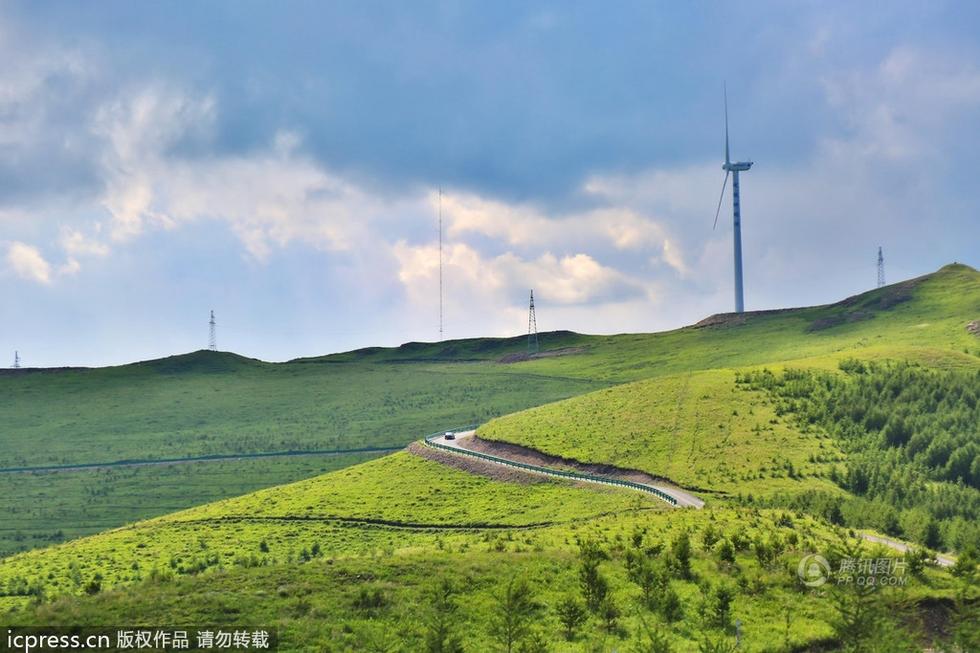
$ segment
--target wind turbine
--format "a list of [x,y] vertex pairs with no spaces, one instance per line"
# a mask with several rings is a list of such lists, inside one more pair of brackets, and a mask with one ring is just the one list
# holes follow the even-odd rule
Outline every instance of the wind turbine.
[[713,231],[716,227],[729,175],[732,174],[733,188],[733,224],[735,312],[741,314],[744,310],[741,239],[739,173],[749,170],[754,162],[731,162],[730,157],[727,99],[727,85],[724,98],[725,114],[725,162],[722,167],[726,172],[714,222]]

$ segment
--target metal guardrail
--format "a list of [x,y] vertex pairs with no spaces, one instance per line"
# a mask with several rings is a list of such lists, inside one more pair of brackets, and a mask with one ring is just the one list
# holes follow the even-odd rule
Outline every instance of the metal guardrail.
[[[469,456],[512,467],[550,476],[629,488],[649,493],[675,507],[679,504],[676,499],[658,488],[649,485],[603,476],[543,467],[509,460],[492,455],[461,448],[453,447],[433,442],[432,439],[445,435],[445,430],[425,436],[422,440],[423,444],[430,447],[462,455]],[[474,430],[478,425],[468,425],[447,430],[455,432]]]

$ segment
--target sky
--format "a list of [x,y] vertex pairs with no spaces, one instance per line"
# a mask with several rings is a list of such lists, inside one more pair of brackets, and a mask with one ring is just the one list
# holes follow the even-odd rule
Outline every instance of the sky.
[[219,349],[275,361],[371,346],[439,340],[439,214],[443,221],[444,338],[526,334],[528,290],[534,289],[539,329],[599,333],[644,332],[676,328],[733,308],[731,195],[726,193],[717,229],[711,227],[724,175],[723,88],[727,83],[733,157],[756,162],[741,178],[746,310],[828,303],[875,285],[877,248],[883,246],[889,282],[924,274],[957,260],[980,268],[980,204],[975,167],[980,137],[980,2],[879,2],[875,8],[850,2],[299,2],[228,2],[0,2],[0,359],[0,366],[11,364],[16,349],[27,366],[111,365],[206,348],[209,310],[216,311]]

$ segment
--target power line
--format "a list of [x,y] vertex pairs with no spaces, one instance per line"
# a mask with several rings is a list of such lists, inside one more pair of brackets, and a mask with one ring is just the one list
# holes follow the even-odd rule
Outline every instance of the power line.
[[216,324],[214,312],[213,310],[210,311],[209,330],[209,350],[213,351],[217,351],[216,334]]

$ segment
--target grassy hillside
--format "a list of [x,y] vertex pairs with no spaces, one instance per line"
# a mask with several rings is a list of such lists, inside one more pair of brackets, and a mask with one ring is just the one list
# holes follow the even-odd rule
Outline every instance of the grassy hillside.
[[382,551],[392,552],[425,544],[431,547],[442,534],[568,522],[609,513],[663,509],[663,503],[636,493],[610,489],[588,492],[549,480],[525,484],[496,482],[447,467],[406,452],[402,452],[326,475],[206,505],[68,543],[7,558],[0,565],[0,588],[13,595],[82,593],[92,581],[106,588],[162,575],[198,574],[211,567],[248,566],[292,562],[309,555],[339,557]]
[[[0,422],[5,423],[0,468],[75,464],[261,452],[356,449],[366,447],[401,447],[425,433],[449,425],[476,421],[604,386],[586,379],[532,374],[494,363],[455,364],[364,362],[302,362],[274,365],[222,353],[199,352],[163,360],[105,369],[0,374]],[[191,471],[187,465],[92,470],[53,474],[0,473],[0,488],[10,488],[0,506],[0,555],[226,497],[307,477],[364,457],[273,458],[264,462],[200,463]]]
[[[876,290],[830,306],[712,318],[699,325],[665,333],[589,336],[560,332],[542,335],[543,348],[569,354],[500,364],[526,349],[524,338],[463,340],[444,343],[409,343],[398,348],[376,348],[274,365],[226,353],[202,352],[106,369],[0,372],[0,423],[5,424],[0,468],[291,450],[330,450],[380,446],[402,446],[419,435],[451,424],[477,422],[615,384],[707,370],[808,358],[808,365],[832,366],[850,351],[877,358],[921,358],[947,365],[974,366],[980,349],[980,339],[965,329],[966,323],[980,315],[980,273],[958,264],[922,278]],[[115,473],[94,470],[61,474],[0,474],[0,484],[11,488],[10,499],[0,505],[0,555],[259,488],[289,482],[358,458],[290,459],[261,464],[228,463],[191,472],[175,466]],[[723,491],[752,474],[773,476],[772,464],[809,465],[810,455],[826,459],[830,452],[809,451],[809,442],[783,455],[768,454],[745,469],[734,461],[712,481]],[[687,428],[702,418],[739,434],[751,415],[690,415],[681,418]],[[685,407],[698,408],[703,401],[689,396]],[[236,470],[250,470],[244,484]],[[781,439],[779,425],[767,425]]]
[[761,392],[738,388],[734,371],[714,370],[631,383],[492,420],[478,429],[479,437],[524,445],[547,453],[590,463],[604,463],[648,472],[687,487],[727,494],[772,492],[809,480],[827,476],[832,465],[843,457],[833,440],[799,432],[777,416],[774,404]]
[[937,348],[980,355],[980,339],[966,330],[966,323],[980,312],[980,272],[958,264],[919,279],[879,289],[831,306],[715,317],[699,325],[665,333],[598,337],[559,332],[542,337],[548,348],[570,348],[581,353],[508,364],[495,363],[506,354],[523,350],[524,339],[478,339],[435,344],[411,343],[395,349],[380,348],[274,365],[225,353],[205,352],[113,368],[40,372],[8,371],[0,376],[6,448],[0,454],[0,467],[294,449],[338,449],[369,442],[378,445],[405,444],[432,423],[467,421],[588,391],[597,385],[699,370],[790,360],[873,346]]
[[[976,564],[965,550],[955,575],[926,567],[912,554],[905,559],[909,584],[868,594],[849,582],[813,590],[801,585],[796,571],[805,554],[819,553],[832,562],[895,554],[863,549],[822,511],[792,500],[806,496],[852,497],[838,478],[856,450],[836,433],[800,421],[808,413],[763,383],[748,382],[752,374],[793,374],[803,366],[846,381],[845,359],[912,360],[963,375],[980,368],[980,340],[964,327],[980,315],[980,274],[964,266],[948,266],[933,275],[823,307],[715,318],[697,326],[662,334],[589,337],[561,333],[554,337],[568,355],[501,363],[499,358],[521,351],[520,338],[370,350],[276,365],[205,353],[122,368],[2,378],[22,412],[41,416],[39,396],[61,405],[53,415],[79,414],[82,457],[100,453],[98,443],[161,456],[174,451],[219,452],[374,442],[403,443],[438,426],[478,419],[561,400],[486,423],[480,435],[537,447],[555,455],[641,469],[705,491],[707,510],[668,510],[652,499],[627,491],[544,482],[522,484],[469,475],[405,451],[299,482],[217,502],[52,547],[0,559],[0,588],[9,623],[84,624],[139,623],[275,625],[287,650],[388,651],[507,649],[504,630],[526,651],[732,650],[738,621],[743,650],[823,650],[861,641],[889,651],[911,650],[967,632],[976,619]],[[42,431],[22,415],[18,457],[45,460],[24,442]],[[562,619],[574,607],[585,612],[567,641]],[[129,426],[110,437],[100,431],[98,419]],[[71,474],[24,477],[69,482]],[[527,613],[514,623],[515,595]],[[123,412],[116,423],[106,406]]]
[[848,351],[869,348],[887,357],[890,350],[900,357],[911,347],[964,354],[968,358],[980,358],[980,338],[966,329],[971,320],[980,320],[980,272],[968,266],[955,263],[927,276],[877,289],[827,306],[714,316],[694,326],[662,333],[599,337],[589,343],[587,355],[525,362],[518,366],[524,371],[547,373],[560,369],[563,375],[622,382],[700,370],[766,364],[844,354]]
[[367,446],[400,446],[444,423],[463,422],[595,388],[588,381],[530,376],[500,365],[417,365],[374,363],[263,363],[224,353],[203,351],[167,359],[113,368],[1,375],[0,390],[6,399],[0,413],[6,425],[6,446],[0,454],[0,468],[290,450],[328,450]]
[[[513,636],[527,650],[584,651],[643,650],[733,650],[737,621],[743,651],[820,649],[837,641],[835,602],[863,601],[865,634],[891,651],[910,650],[911,638],[892,626],[914,624],[916,600],[951,604],[959,583],[947,574],[928,569],[911,576],[902,591],[886,590],[869,600],[850,589],[810,590],[799,584],[795,571],[802,556],[811,552],[878,559],[890,555],[840,538],[819,522],[774,511],[717,509],[704,512],[639,511],[526,530],[494,531],[424,531],[348,525],[292,524],[259,530],[254,524],[213,524],[206,530],[183,519],[179,538],[193,545],[130,586],[109,590],[91,585],[92,555],[67,570],[67,578],[82,576],[73,595],[34,601],[8,598],[7,624],[64,624],[155,623],[164,616],[174,624],[218,623],[227,628],[267,625],[277,629],[283,650],[354,651],[424,651],[439,641],[466,651],[506,650],[506,640],[500,626],[512,613],[507,600],[507,588],[521,592],[530,605]],[[102,551],[155,546],[163,537],[146,526],[139,542],[115,533],[99,537]],[[586,616],[569,634],[560,617],[569,603]],[[602,601],[595,615],[588,608],[584,587],[601,588]],[[564,491],[596,499],[595,489],[571,488]],[[952,626],[947,608],[938,607],[934,617]],[[571,511],[580,510],[577,499],[551,491],[552,497],[572,500]],[[47,551],[24,554],[37,567]],[[920,631],[923,642],[937,634]]]
[[314,476],[369,460],[380,454],[352,454],[223,461],[197,464],[114,467],[96,470],[35,474],[0,474],[0,554],[56,543],[106,530],[131,522],[177,511],[198,504]]

